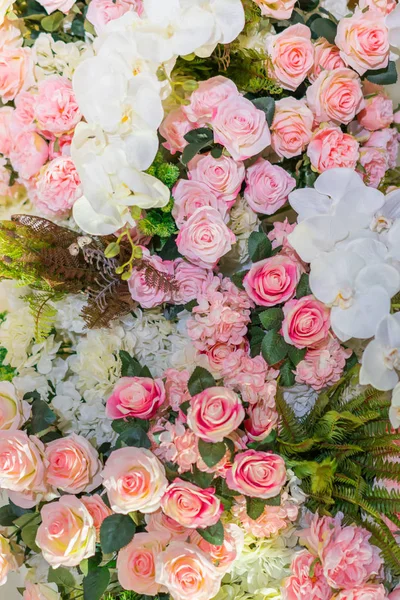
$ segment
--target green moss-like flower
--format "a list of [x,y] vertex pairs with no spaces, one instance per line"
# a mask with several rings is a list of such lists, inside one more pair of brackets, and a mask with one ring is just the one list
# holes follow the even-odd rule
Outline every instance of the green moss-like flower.
[[146,235],[152,236],[158,236],[162,238],[167,238],[177,232],[176,224],[173,218],[169,212],[163,212],[157,209],[153,209],[148,212],[146,218],[139,221],[138,226],[141,232]]
[[156,174],[157,178],[161,180],[165,185],[171,189],[174,185],[178,179],[180,175],[179,167],[174,164],[165,162],[158,166],[156,170]]
[[0,347],[0,381],[12,381],[13,378],[16,374],[16,370],[8,365],[4,365],[3,363],[6,356],[7,352],[6,348],[2,347]]

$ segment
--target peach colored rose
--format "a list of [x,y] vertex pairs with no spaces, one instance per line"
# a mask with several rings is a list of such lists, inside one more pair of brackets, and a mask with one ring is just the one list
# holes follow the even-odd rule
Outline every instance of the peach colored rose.
[[210,557],[216,568],[220,572],[225,573],[229,571],[231,566],[240,555],[244,544],[244,534],[242,529],[233,523],[229,523],[224,526],[224,541],[222,545],[216,546],[208,542],[196,531],[192,532],[190,538],[191,543],[197,545],[199,549],[203,551],[206,555]]
[[301,275],[300,265],[284,255],[275,255],[275,256],[262,260],[253,264],[243,281],[244,288],[249,296],[257,305],[271,307],[286,301],[293,297]]
[[362,586],[353,588],[354,589],[342,591],[336,596],[335,600],[387,600],[389,597],[389,600],[394,600],[390,594],[387,598],[385,588],[382,584],[378,585],[371,584],[367,584]]
[[17,559],[12,552],[10,544],[7,538],[1,535],[0,536],[0,586],[4,585],[7,581],[7,579],[9,572],[17,570],[19,566]]
[[45,445],[45,454],[48,464],[46,475],[48,483],[55,488],[70,494],[78,494],[84,491],[90,492],[101,484],[100,472],[102,468],[102,464],[99,459],[98,454],[94,447],[82,436],[73,433],[68,436],[54,440]]
[[61,156],[49,162],[46,166],[39,174],[36,186],[36,192],[33,199],[34,205],[45,215],[59,217],[68,214],[76,200],[82,195],[81,181],[73,161],[69,156]]
[[359,145],[356,139],[351,135],[343,133],[339,126],[324,124],[315,131],[307,149],[307,154],[310,159],[313,169],[320,173],[332,168],[346,168],[355,169],[359,156]]
[[376,10],[370,9],[365,12],[357,7],[354,14],[349,17],[341,19],[339,22],[335,39],[335,44],[339,47],[341,56],[345,63],[351,67],[361,75],[371,68],[373,70],[387,67],[389,58],[389,41],[388,30],[385,24],[385,18],[383,14]]
[[38,83],[38,93],[36,97],[35,112],[35,116],[39,128],[44,131],[57,135],[69,132],[73,130],[82,117],[72,87],[72,82],[65,77],[57,76],[53,76],[44,79]]
[[370,147],[365,146],[360,149],[360,157],[359,161],[364,170],[362,175],[366,183],[371,187],[377,188],[389,167],[389,158],[387,150],[381,147]]
[[201,125],[208,124],[211,120],[215,107],[228,98],[232,96],[239,96],[239,92],[233,81],[223,76],[217,76],[200,82],[197,89],[190,95],[190,105],[183,106],[183,110],[189,120],[193,123]]
[[270,145],[270,134],[269,129],[264,112],[256,108],[254,104],[249,100],[240,95],[229,97],[215,106],[211,122],[214,132],[214,141],[226,147],[234,160],[238,161],[247,159],[257,154]]
[[256,4],[260,7],[262,15],[276,19],[283,20],[289,19],[292,13],[295,4],[295,0],[254,0]]
[[312,68],[314,63],[314,50],[311,40],[311,31],[305,24],[295,24],[287,28],[282,32],[276,35],[272,35],[267,38],[266,48],[271,62],[272,72],[270,72],[284,89],[296,90],[306,77]]
[[331,71],[322,71],[313,84],[307,90],[307,101],[309,106],[314,113],[315,119],[318,123],[331,120],[338,124],[347,124],[352,121],[357,113],[364,108],[364,101],[360,79],[355,72],[347,68],[343,68]]
[[172,215],[174,218],[178,228],[181,228],[184,224],[195,212],[198,208],[205,207],[210,207],[216,210],[220,213],[223,220],[227,221],[227,206],[222,201],[218,200],[217,196],[202,182],[180,179],[174,187],[172,192],[174,200],[174,205],[172,211]]
[[229,209],[234,203],[238,195],[245,176],[245,168],[243,163],[224,155],[218,158],[213,158],[210,152],[202,155],[197,155],[189,164],[188,179],[203,183],[220,199],[222,199]]
[[19,173],[20,177],[27,180],[37,174],[48,159],[48,145],[44,139],[36,132],[27,130],[20,133],[14,141],[10,154],[10,160],[15,170]]
[[191,130],[198,128],[198,124],[190,122],[187,117],[187,116],[182,107],[178,108],[169,112],[162,123],[159,129],[160,135],[166,140],[162,145],[173,155],[177,152],[182,152],[188,143],[183,136]]
[[81,561],[94,555],[96,546],[96,532],[91,515],[81,501],[74,496],[65,495],[55,502],[44,505],[41,511],[42,522],[37,531],[36,543],[42,551],[43,557],[54,569],[60,566],[71,567],[78,566]]
[[277,165],[274,165],[260,157],[256,162],[247,169],[246,178],[246,187],[244,193],[244,198],[252,209],[257,213],[269,215],[273,214],[286,203],[289,194],[296,186],[296,180],[287,173],[284,169]]
[[220,258],[229,251],[236,240],[235,236],[232,232],[224,223],[220,214],[216,209],[208,207],[203,207],[196,210],[194,214],[187,220],[180,230],[176,240],[179,252],[186,257],[194,264],[202,267],[211,269],[215,266]]
[[32,80],[32,53],[31,48],[25,47],[8,47],[2,49],[0,53],[0,99],[4,104],[13,100],[22,89],[30,84]]
[[[0,32],[0,52],[3,48],[10,47],[21,47],[23,44],[23,39],[20,28],[18,26],[20,21],[16,20],[14,21],[6,16],[3,21],[2,17],[4,16],[3,9],[4,11],[4,3],[2,3],[3,10],[0,7],[0,25],[1,23]],[[9,0],[5,1],[9,3]]]
[[113,419],[120,419],[130,417],[146,420],[153,418],[161,405],[165,402],[165,391],[162,379],[153,379],[149,377],[122,377],[115,386],[111,395],[107,400],[106,411],[108,418]]
[[0,381],[0,430],[14,430],[20,428],[30,416],[31,408],[28,402],[21,400],[13,384],[7,381]]
[[337,46],[331,44],[324,38],[319,38],[314,44],[314,66],[308,77],[309,81],[313,82],[323,70],[334,70],[345,67],[345,63],[340,56],[340,52]]
[[277,496],[280,492],[287,479],[285,464],[284,460],[279,456],[272,453],[252,450],[248,450],[235,456],[232,467],[227,474],[226,481],[229,488],[247,496],[265,499],[271,498]]
[[146,525],[147,532],[154,532],[155,534],[162,533],[167,533],[171,539],[185,541],[190,536],[190,531],[179,523],[167,515],[160,509],[153,513],[145,515]]
[[[23,593],[23,600],[60,600],[61,598],[60,594],[54,589],[49,585],[42,583],[35,584],[27,580],[25,589]],[[53,585],[56,587],[54,583]]]
[[0,109],[0,153],[7,157],[9,156],[11,150],[12,144],[12,138],[10,128],[14,118],[14,113],[15,109],[10,106],[2,106]]
[[96,538],[98,542],[100,538],[100,529],[103,522],[107,517],[113,514],[111,510],[104,502],[99,494],[95,494],[90,496],[82,496],[80,499],[93,519],[93,525],[96,530]]
[[304,100],[298,100],[292,97],[288,97],[277,101],[275,105],[275,112],[271,128],[272,134],[271,146],[280,158],[290,158],[299,155],[305,148],[311,139],[313,122],[314,117]]
[[103,32],[107,23],[120,17],[128,11],[134,11],[140,16],[143,12],[143,0],[116,0],[114,3],[113,0],[91,0],[86,15],[87,20],[93,25],[97,34],[98,35]]
[[210,442],[218,442],[238,428],[245,416],[245,412],[241,401],[238,395],[234,392],[226,388],[220,387],[209,387],[193,397],[192,397],[187,415],[187,421],[189,426],[195,434],[205,441]]
[[365,99],[365,107],[362,111],[358,113],[357,118],[361,126],[370,131],[375,131],[390,126],[393,121],[394,116],[393,111],[393,102],[390,98],[383,94],[378,94]]
[[165,592],[166,588],[155,580],[155,564],[158,556],[166,547],[169,541],[170,537],[166,532],[142,532],[135,535],[132,541],[119,552],[117,560],[117,569],[118,579],[123,589],[132,591],[149,596],[154,596],[161,592]]
[[311,295],[302,297],[298,300],[294,299],[286,303],[283,308],[284,318],[282,325],[282,330],[284,338],[286,342],[293,345],[297,348],[313,347],[326,340],[330,327],[330,311],[324,304],[317,300]]
[[215,494],[215,490],[212,488],[203,489],[189,482],[177,478],[167,489],[161,501],[161,508],[165,514],[175,521],[186,527],[191,529],[200,528],[205,528],[215,524],[219,521],[223,508],[220,501]]
[[215,596],[219,589],[222,576],[217,570],[207,556],[193,544],[181,542],[172,542],[165,551],[158,555],[156,559],[156,581],[166,587],[168,591],[175,600],[209,600]]
[[114,512],[125,514],[138,510],[145,514],[156,511],[160,506],[161,499],[168,485],[163,465],[155,455],[147,449],[132,447],[128,447],[114,450],[108,459],[102,474],[104,487],[106,488],[111,507]]
[[[315,563],[315,557],[305,549],[294,556],[292,561],[291,568],[292,575],[284,581],[282,590],[283,594],[283,600],[332,600],[332,591],[325,578],[322,571],[322,567],[319,562]],[[311,577],[311,568],[313,564],[314,571]]]
[[174,278],[178,285],[178,289],[173,295],[174,301],[178,304],[185,304],[197,298],[201,294],[201,290],[211,282],[213,275],[211,271],[194,265],[182,259],[179,258],[174,261]]

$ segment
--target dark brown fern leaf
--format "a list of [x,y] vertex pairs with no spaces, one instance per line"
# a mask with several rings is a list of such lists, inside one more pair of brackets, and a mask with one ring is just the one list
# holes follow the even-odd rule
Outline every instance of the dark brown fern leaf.
[[86,324],[89,329],[97,328],[108,327],[113,320],[122,317],[130,312],[135,306],[134,302],[127,291],[127,286],[120,282],[118,287],[114,290],[114,295],[104,296],[99,303],[99,298],[90,293],[88,301],[82,310],[81,314]]
[[134,263],[135,269],[140,272],[143,272],[146,285],[160,291],[170,294],[176,293],[178,291],[179,287],[178,283],[172,275],[158,271],[153,265],[144,259],[140,259]]
[[47,243],[67,248],[76,241],[79,236],[79,234],[67,228],[59,226],[48,220],[37,216],[18,214],[12,216],[11,219],[14,223],[30,229],[35,236]]

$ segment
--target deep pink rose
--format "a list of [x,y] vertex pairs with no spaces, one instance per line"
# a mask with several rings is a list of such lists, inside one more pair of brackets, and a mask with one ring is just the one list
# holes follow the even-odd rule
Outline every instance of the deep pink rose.
[[187,421],[189,426],[196,435],[205,441],[210,442],[220,442],[231,433],[237,429],[245,417],[245,412],[241,401],[238,395],[233,391],[223,387],[210,387],[191,398],[190,405],[187,415]]
[[82,194],[81,182],[73,160],[67,156],[63,156],[51,160],[39,174],[33,199],[34,204],[44,215],[53,216],[62,216],[67,214],[71,210],[74,203]]
[[238,195],[245,176],[245,168],[243,163],[224,155],[218,158],[213,158],[211,153],[201,155],[197,155],[189,164],[189,171],[188,176],[190,180],[198,181],[204,184],[219,198],[225,202],[228,208],[233,205]]
[[347,124],[354,119],[355,115],[364,107],[364,101],[360,79],[355,72],[347,68],[343,68],[330,71],[322,71],[313,84],[307,90],[307,101],[309,106],[313,112],[316,120],[319,123],[331,120],[338,124]]
[[272,164],[268,161],[260,158],[254,164],[247,169],[246,178],[246,187],[244,193],[244,197],[252,209],[257,213],[269,215],[273,214],[286,203],[289,194],[296,186],[296,181],[281,167]]
[[36,98],[35,109],[35,117],[37,121],[39,129],[57,135],[69,132],[73,130],[82,117],[72,87],[72,82],[65,77],[57,76],[52,76],[41,81],[38,86],[38,94]]
[[275,256],[265,259],[254,264],[246,275],[243,281],[244,288],[251,299],[258,305],[270,307],[286,301],[293,297],[300,277],[300,265],[288,257],[283,255],[275,255]]
[[162,123],[159,129],[160,134],[166,141],[162,144],[172,155],[178,152],[182,152],[188,143],[184,138],[184,135],[193,129],[197,128],[198,124],[190,122],[187,117],[187,116],[182,107],[180,107],[169,112]]
[[225,203],[217,198],[213,191],[209,189],[205,183],[190,180],[180,179],[174,187],[172,192],[174,200],[174,205],[171,213],[180,229],[184,224],[194,213],[197,209],[205,206],[215,209],[220,213],[223,220],[226,221],[227,213],[227,207]]
[[153,379],[149,377],[122,377],[115,386],[111,395],[107,400],[106,411],[108,418],[113,419],[119,419],[131,417],[147,420],[151,419],[165,400],[165,391],[162,379]]
[[322,342],[327,338],[330,326],[330,310],[322,303],[311,295],[302,297],[298,300],[294,299],[286,303],[283,308],[284,318],[282,325],[282,330],[284,338],[286,342],[293,345],[297,348],[313,347]]
[[[315,563],[315,556],[306,550],[303,550],[294,556],[291,566],[292,575],[284,581],[283,590],[283,600],[331,600],[332,596],[332,591],[323,574],[322,567],[319,562]],[[311,569],[313,565],[313,575],[311,575]]]
[[275,112],[271,128],[272,134],[272,138],[271,143],[272,147],[279,157],[290,158],[299,155],[305,148],[311,139],[313,122],[313,114],[306,104],[304,100],[298,100],[292,97],[288,97],[277,101],[275,105]]
[[307,149],[307,154],[310,159],[312,167],[320,173],[335,167],[355,169],[359,156],[359,145],[356,139],[351,135],[343,133],[339,126],[322,125],[314,134]]
[[365,107],[362,111],[358,113],[357,118],[361,126],[370,131],[375,131],[390,126],[393,121],[394,116],[393,113],[393,101],[388,97],[383,94],[378,94],[365,99]]
[[277,496],[280,492],[287,479],[285,464],[284,460],[279,456],[272,453],[253,450],[248,450],[236,455],[231,469],[227,473],[226,481],[229,488],[247,496],[265,499],[271,498]]
[[319,38],[314,44],[314,65],[313,69],[309,75],[308,78],[312,83],[323,70],[335,70],[346,66],[340,55],[339,47],[329,43],[325,38]]
[[171,483],[167,489],[161,501],[161,507],[164,513],[172,519],[184,526],[191,529],[204,528],[214,525],[218,522],[223,509],[220,501],[215,494],[215,490],[212,488],[203,489],[189,482],[184,481],[178,478]]
[[223,76],[217,76],[204,81],[200,82],[197,89],[190,95],[190,105],[183,106],[183,110],[190,122],[204,125],[210,122],[216,106],[231,96],[239,96],[239,92],[233,81]]
[[295,90],[304,80],[312,68],[314,63],[314,50],[311,40],[311,31],[305,24],[297,24],[288,27],[282,32],[276,35],[272,35],[268,37],[266,47],[272,66],[272,74],[284,89]]

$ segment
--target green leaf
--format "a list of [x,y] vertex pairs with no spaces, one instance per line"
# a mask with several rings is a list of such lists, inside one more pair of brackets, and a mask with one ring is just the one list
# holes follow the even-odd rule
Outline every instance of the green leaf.
[[122,350],[118,352],[121,362],[121,373],[122,377],[133,377],[140,376],[140,371],[141,373],[142,368],[139,362],[127,352]]
[[21,535],[22,539],[26,545],[33,551],[37,553],[41,552],[36,543],[36,538],[37,532],[39,525],[38,521],[37,523],[33,523],[26,526],[21,530]]
[[45,31],[49,32],[53,32],[57,30],[61,24],[65,16],[62,12],[58,11],[52,14],[45,17],[41,20],[41,25]]
[[295,346],[289,345],[288,350],[288,356],[294,367],[296,367],[299,363],[301,361],[304,359],[307,349],[306,348],[300,349],[296,348]]
[[307,296],[312,294],[309,284],[309,275],[305,273],[303,273],[300,278],[299,282],[296,288],[296,296],[298,299],[302,297]]
[[250,353],[252,358],[259,355],[261,351],[262,342],[264,338],[265,332],[261,327],[255,326],[249,330],[250,336]]
[[281,504],[281,494],[278,494],[278,495],[268,499],[263,500],[264,504],[270,506],[280,506]]
[[326,39],[329,43],[334,44],[335,39],[337,31],[337,26],[334,22],[327,18],[319,17],[310,23],[310,28],[314,39],[322,37]]
[[236,286],[237,287],[242,290],[244,289],[243,282],[244,278],[247,274],[250,271],[247,270],[236,273],[234,273],[230,278],[231,280]]
[[266,503],[264,499],[250,497],[246,497],[246,510],[249,517],[254,520],[258,519],[262,515]]
[[199,144],[207,142],[207,143],[211,143],[213,139],[213,131],[208,128],[203,127],[201,128],[193,129],[184,135],[184,139],[190,144],[192,143]]
[[249,238],[248,243],[248,247],[249,255],[253,263],[260,261],[271,256],[272,249],[272,245],[270,240],[264,233],[260,232],[252,232]]
[[142,367],[140,373],[140,377],[144,377],[152,379],[153,377],[150,370],[147,366],[143,366],[145,367]]
[[199,528],[198,527],[197,531],[206,541],[216,546],[221,546],[224,541],[224,528],[220,519],[216,524],[203,529]]
[[54,583],[65,588],[75,588],[76,584],[75,580],[71,572],[66,568],[60,567],[56,569],[50,568],[48,574],[48,583]]
[[266,361],[270,365],[274,365],[282,360],[287,356],[288,350],[288,345],[283,338],[276,330],[271,330],[266,333],[264,337],[261,345],[261,349],[262,355]]
[[262,110],[265,114],[268,125],[271,127],[275,112],[275,100],[271,97],[261,97],[250,100],[255,105],[257,109]]
[[266,330],[275,329],[280,329],[284,316],[282,308],[277,307],[275,308],[271,308],[264,311],[259,314],[259,318],[261,323]]
[[214,378],[210,372],[203,367],[197,366],[189,379],[188,384],[188,388],[191,396],[195,396],[204,390],[208,388],[216,386],[216,382]]
[[151,449],[151,443],[145,431],[139,425],[135,425],[135,426],[125,429],[121,432],[117,440],[116,444],[116,448],[120,448],[126,446],[131,446],[140,448],[144,448]]
[[12,526],[16,517],[16,516],[12,508],[8,503],[7,505],[0,507],[0,525],[5,527]]
[[346,360],[345,371],[345,372],[349,371],[358,363],[358,359],[356,354],[353,352],[350,357]]
[[216,146],[212,148],[211,152],[211,156],[216,159],[220,158],[222,156],[223,148],[222,146]]
[[22,515],[14,519],[14,525],[22,529],[23,528],[29,524],[37,523],[41,521],[40,513],[30,512]]
[[135,524],[129,515],[115,514],[106,518],[103,522],[100,529],[100,541],[102,550],[104,554],[109,554],[117,551],[129,544],[133,538],[136,530]]
[[34,401],[35,400],[40,400],[41,398],[40,394],[36,391],[31,391],[33,392],[26,392],[28,393],[24,394],[23,399],[28,401],[30,400]]
[[393,61],[389,61],[387,68],[376,70],[369,70],[365,73],[363,77],[369,81],[376,84],[383,85],[388,85],[396,83],[398,78],[397,73],[396,63]]
[[224,456],[226,452],[226,446],[224,442],[220,442],[214,443],[206,442],[199,438],[198,447],[199,451],[202,458],[206,465],[211,468],[217,464]]
[[195,464],[192,473],[192,481],[201,488],[205,489],[210,487],[213,481],[214,477],[214,473],[209,473],[199,470]]
[[31,428],[31,432],[35,434],[45,430],[57,420],[57,416],[50,408],[47,403],[41,400],[35,400],[32,405],[32,413]]
[[84,600],[100,600],[104,593],[106,591],[110,581],[110,574],[108,569],[104,567],[100,567],[97,569],[89,572],[87,576],[83,580]]

